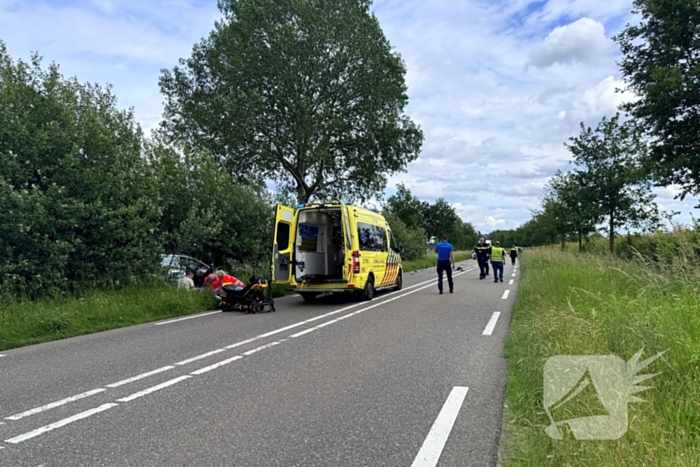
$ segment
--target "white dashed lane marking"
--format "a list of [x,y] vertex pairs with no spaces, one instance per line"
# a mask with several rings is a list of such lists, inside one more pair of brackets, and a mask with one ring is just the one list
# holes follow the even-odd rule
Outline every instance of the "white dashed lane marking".
[[129,402],[136,399],[181,382],[192,377],[191,375],[186,375],[165,382],[147,389],[143,390],[121,399],[117,399],[117,402]]
[[152,371],[135,376],[106,386],[110,388],[114,388],[137,381],[144,378],[166,371],[176,368],[173,366],[167,366]]
[[106,391],[104,388],[99,388],[61,400],[17,414],[7,417],[5,419],[14,421],[52,409],[66,404],[75,401]]
[[492,335],[493,332],[501,313],[497,311],[492,314],[492,315],[485,329],[482,334],[483,335]]
[[448,397],[416,457],[411,467],[435,467],[437,464],[461,408],[468,391],[469,387],[454,387]]
[[8,443],[15,444],[19,443],[64,426],[74,422],[91,416],[117,406],[119,404],[113,403],[105,404],[99,407],[78,414],[54,423],[42,427],[11,439],[5,440]]

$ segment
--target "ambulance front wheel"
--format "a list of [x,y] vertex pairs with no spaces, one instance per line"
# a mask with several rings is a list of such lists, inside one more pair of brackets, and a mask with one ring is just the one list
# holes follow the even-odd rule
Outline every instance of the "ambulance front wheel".
[[395,283],[394,289],[395,291],[399,291],[401,290],[403,285],[402,282],[402,274],[400,271],[398,275],[396,285]]

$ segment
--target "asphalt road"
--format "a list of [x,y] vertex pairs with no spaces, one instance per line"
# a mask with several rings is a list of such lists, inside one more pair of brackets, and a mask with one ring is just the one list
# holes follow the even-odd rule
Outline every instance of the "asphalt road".
[[309,306],[299,296],[278,299],[276,313],[245,315],[237,313],[205,313],[184,319],[158,322],[3,352],[0,361],[0,466],[485,466],[496,465],[507,369],[502,353],[520,270],[507,264],[503,284],[479,279],[474,260],[458,264],[467,270],[455,274],[455,294],[438,295],[434,268],[407,275],[401,292],[381,292],[372,302],[356,302],[344,297],[329,297]]

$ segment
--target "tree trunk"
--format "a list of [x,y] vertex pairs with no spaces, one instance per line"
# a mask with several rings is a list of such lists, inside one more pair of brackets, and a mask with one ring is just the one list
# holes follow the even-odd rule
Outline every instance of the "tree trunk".
[[611,210],[610,214],[609,231],[609,248],[611,253],[614,253],[614,211]]
[[563,252],[565,250],[566,242],[566,234],[564,233],[562,233],[561,240],[561,246]]
[[307,192],[306,188],[302,185],[298,183],[297,184],[297,199],[298,203],[302,204],[306,204],[310,198],[310,196]]
[[578,236],[579,252],[582,252],[582,233],[580,228],[578,231]]

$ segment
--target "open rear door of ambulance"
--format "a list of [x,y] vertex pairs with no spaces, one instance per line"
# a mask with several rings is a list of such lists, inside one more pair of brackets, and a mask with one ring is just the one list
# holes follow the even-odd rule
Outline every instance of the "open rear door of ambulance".
[[293,269],[292,258],[295,234],[294,230],[295,222],[294,224],[295,213],[293,209],[286,206],[278,205],[276,209],[276,216],[274,232],[272,266],[271,276],[273,283],[290,284],[293,273]]
[[343,260],[342,275],[343,280],[347,283],[351,283],[353,278],[353,262],[346,263],[351,256],[353,250],[352,247],[352,237],[353,233],[351,231],[349,214],[349,209],[345,203],[341,203],[341,214],[345,246],[344,251],[347,252]]

